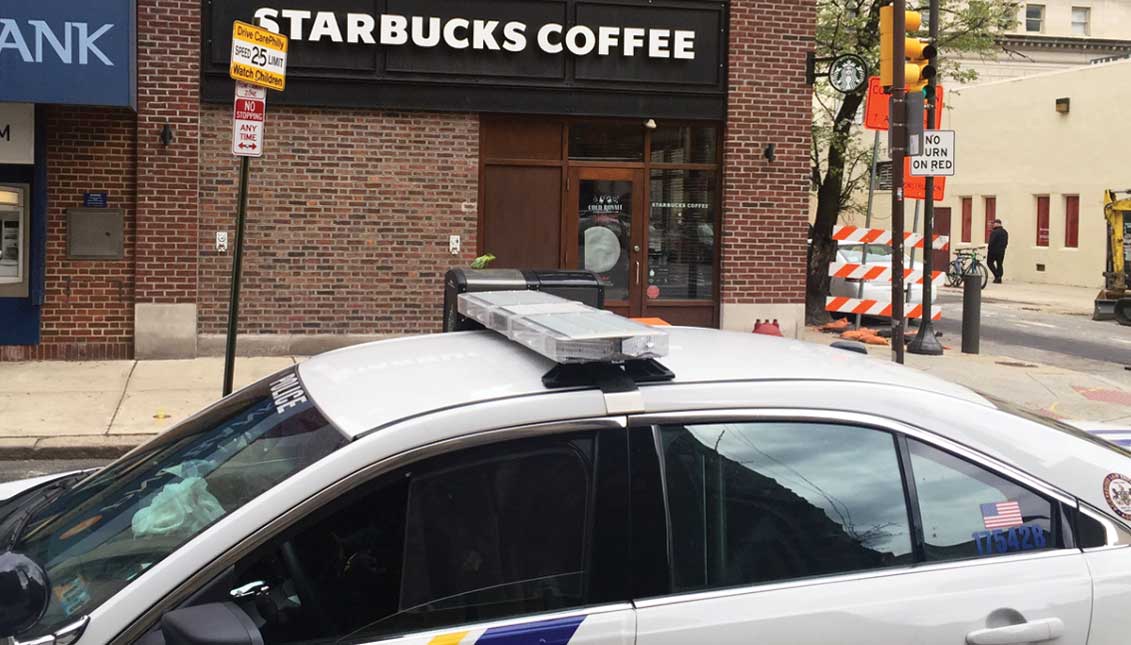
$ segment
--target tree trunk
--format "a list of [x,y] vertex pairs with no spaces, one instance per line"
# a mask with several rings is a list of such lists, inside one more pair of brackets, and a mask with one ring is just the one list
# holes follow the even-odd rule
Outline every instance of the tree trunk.
[[807,265],[806,324],[820,324],[831,319],[825,309],[826,298],[829,293],[830,281],[828,274],[829,263],[836,257],[836,245],[831,236],[839,217],[843,191],[845,157],[843,152],[848,144],[853,120],[864,97],[863,91],[846,95],[837,113],[828,148],[826,174],[818,190],[816,214]]

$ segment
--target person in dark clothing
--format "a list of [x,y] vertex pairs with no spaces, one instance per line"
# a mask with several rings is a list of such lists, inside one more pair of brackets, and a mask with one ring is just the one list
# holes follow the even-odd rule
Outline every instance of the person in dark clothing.
[[1008,232],[1003,228],[1001,219],[994,219],[992,226],[992,230],[989,237],[988,242],[987,262],[990,270],[994,276],[993,283],[1001,284],[1004,271],[1003,264],[1006,248],[1008,244]]

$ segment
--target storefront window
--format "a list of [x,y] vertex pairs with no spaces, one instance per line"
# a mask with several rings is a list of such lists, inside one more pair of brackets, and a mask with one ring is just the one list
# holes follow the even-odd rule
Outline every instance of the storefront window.
[[9,186],[0,186],[0,284],[17,284],[23,282],[27,264],[25,256],[27,219],[24,192],[21,188]]
[[579,183],[578,203],[579,223],[579,256],[581,268],[595,272],[604,285],[606,302],[628,300],[629,275],[628,268],[628,248],[631,238],[632,196],[632,181],[583,179]]
[[658,128],[652,133],[651,146],[651,163],[715,163],[717,159],[717,143],[716,128],[712,126],[671,126]]
[[636,124],[614,123],[577,123],[569,125],[569,156],[570,160],[615,161],[644,161],[644,132],[642,127]]
[[717,195],[717,174],[712,171],[669,169],[651,171],[650,210],[648,237],[648,285],[646,294],[649,299],[711,299],[714,295],[714,278],[715,230]]

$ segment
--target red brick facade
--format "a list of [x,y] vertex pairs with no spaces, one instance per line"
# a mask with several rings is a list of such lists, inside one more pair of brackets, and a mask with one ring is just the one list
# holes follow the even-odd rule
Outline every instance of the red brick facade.
[[[732,0],[730,7],[728,113],[724,151],[724,200],[721,281],[723,303],[804,303],[807,245],[812,89],[805,84],[805,54],[812,49],[816,17],[816,4],[810,0]],[[775,145],[773,162],[766,159],[763,153],[769,144]]]
[[[474,257],[478,160],[478,117],[473,114],[406,113],[273,107],[268,96],[266,156],[252,160],[241,306],[241,333],[270,334],[334,333],[339,334],[381,334],[438,331],[442,277],[448,266],[465,265]],[[215,251],[215,231],[227,231],[234,241],[239,164],[231,155],[231,106],[209,106],[203,112],[201,191],[199,332],[203,334],[225,334],[232,255]],[[462,258],[448,254],[448,235],[462,235]]]
[[[38,346],[0,346],[0,360],[130,358],[135,346],[135,304],[195,304],[198,334],[224,334],[232,254],[215,251],[215,232],[226,231],[233,242],[239,164],[230,153],[230,105],[200,103],[201,0],[138,0],[138,111],[54,106],[46,111],[48,193],[46,294]],[[241,317],[241,334],[386,334],[438,331],[442,277],[448,266],[468,264],[476,249],[479,146],[478,114],[274,107],[268,97],[266,157],[252,161]],[[804,82],[805,51],[811,49],[816,5],[808,0],[732,0],[730,5],[729,94],[724,146],[721,282],[721,303],[804,303],[811,90]],[[125,214],[125,257],[117,261],[67,260],[65,209],[81,205],[84,191],[104,191]],[[448,235],[461,235],[463,252],[458,258],[448,253]],[[768,144],[776,146],[773,162],[762,156]],[[166,123],[174,141],[160,142]]]

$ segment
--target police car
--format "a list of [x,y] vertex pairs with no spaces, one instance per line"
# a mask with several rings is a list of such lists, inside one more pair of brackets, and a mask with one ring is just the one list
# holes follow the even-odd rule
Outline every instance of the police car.
[[877,643],[936,645],[1024,643],[1123,644],[1131,637],[1131,453],[1068,426],[1029,416],[957,386],[843,351],[777,338],[704,329],[649,327],[544,294],[460,294],[460,311],[491,329],[388,340],[324,354],[233,394],[98,472],[8,485],[0,532],[0,634],[23,644],[282,644],[299,643],[683,645]]

